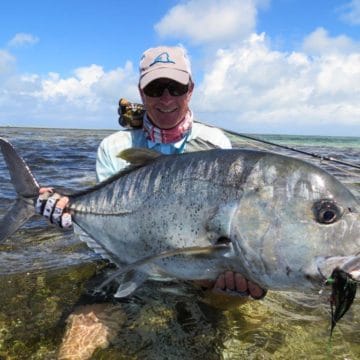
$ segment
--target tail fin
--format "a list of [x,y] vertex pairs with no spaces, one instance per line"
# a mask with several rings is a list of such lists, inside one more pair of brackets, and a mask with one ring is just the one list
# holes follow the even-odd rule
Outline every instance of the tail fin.
[[0,147],[10,174],[12,184],[13,184],[18,195],[17,199],[13,205],[0,221],[0,243],[4,241],[8,237],[21,227],[28,219],[35,215],[34,204],[34,198],[36,198],[39,192],[39,185],[25,162],[16,152],[14,148],[7,140],[0,138]]

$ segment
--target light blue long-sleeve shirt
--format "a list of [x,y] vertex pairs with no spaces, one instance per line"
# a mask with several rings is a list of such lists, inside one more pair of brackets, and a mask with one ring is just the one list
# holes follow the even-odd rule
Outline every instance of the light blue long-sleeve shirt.
[[172,144],[157,144],[146,139],[146,135],[142,129],[132,129],[119,131],[103,139],[98,149],[97,155],[96,168],[97,177],[98,181],[102,181],[113,175],[129,164],[126,161],[116,156],[122,151],[129,148],[146,148],[153,149],[164,154],[170,154],[214,148],[222,148],[226,149],[231,148],[231,143],[221,130],[198,123],[194,123],[188,136],[184,139]]

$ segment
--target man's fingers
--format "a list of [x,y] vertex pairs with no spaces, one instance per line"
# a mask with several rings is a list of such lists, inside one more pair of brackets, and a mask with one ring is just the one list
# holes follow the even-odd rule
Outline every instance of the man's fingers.
[[259,286],[250,281],[248,281],[248,290],[251,296],[252,297],[257,300],[260,299],[264,298],[267,292],[267,290],[263,289]]
[[44,209],[43,214],[44,217],[51,220],[51,217],[54,211],[56,203],[60,199],[60,195],[56,193],[54,193],[54,194],[50,196],[46,202]]
[[43,187],[39,189],[39,194],[41,195],[47,193],[52,194],[54,191],[54,189],[50,187]]
[[53,189],[51,188],[40,188],[39,191],[39,195],[36,201],[35,206],[35,210],[37,214],[43,215],[45,205],[48,199],[53,193]]
[[35,205],[35,209],[37,213],[42,215],[46,218],[52,223],[60,227],[64,228],[68,228],[72,226],[72,219],[70,213],[66,212],[66,208],[69,202],[69,198],[65,196],[55,193],[53,188],[39,188],[39,196],[37,200]]
[[63,208],[55,207],[55,209],[51,217],[51,222],[60,226],[61,226],[61,218],[63,214]]
[[252,282],[247,280],[245,277],[238,273],[228,271],[223,274],[219,275],[214,286],[214,291],[223,292],[230,295],[235,296],[245,297],[250,296],[255,299],[261,299],[266,296],[267,291],[256,284]]
[[225,272],[225,287],[230,290],[234,290],[235,288],[235,282],[234,273],[230,271],[226,271],[228,272]]
[[56,207],[53,213],[51,218],[51,222],[61,227],[62,228],[68,228],[72,226],[72,221],[71,214],[67,213],[69,212],[64,212],[64,210],[62,208]]
[[60,197],[58,201],[56,202],[56,206],[52,214],[51,218],[51,222],[61,227],[66,228],[70,227],[72,225],[71,216],[71,215],[65,212],[64,211],[69,202],[69,198],[65,196],[64,197]]
[[69,198],[66,196],[62,196],[58,201],[56,205],[57,208],[63,209],[67,206],[69,202]]
[[61,227],[64,228],[70,228],[72,225],[72,218],[70,213],[63,213],[63,215],[61,217]]
[[221,274],[217,279],[215,283],[214,288],[216,290],[221,290],[225,289],[225,278],[224,274]]
[[235,286],[236,290],[242,292],[246,292],[248,289],[248,283],[246,279],[240,274],[239,273],[235,273]]

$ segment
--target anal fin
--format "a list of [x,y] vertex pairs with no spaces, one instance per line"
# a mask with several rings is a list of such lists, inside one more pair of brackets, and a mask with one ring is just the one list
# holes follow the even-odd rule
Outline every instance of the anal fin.
[[114,295],[115,298],[121,298],[126,297],[130,295],[138,288],[148,279],[148,275],[146,273],[139,271],[134,270],[125,274],[124,278],[119,280],[121,281],[121,282],[115,294]]

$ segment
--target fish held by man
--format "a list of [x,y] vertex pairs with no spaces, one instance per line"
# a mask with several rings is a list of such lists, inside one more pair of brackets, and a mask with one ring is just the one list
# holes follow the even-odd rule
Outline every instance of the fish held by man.
[[[128,296],[147,279],[163,280],[176,279],[193,280],[216,279],[219,274],[228,270],[238,272],[264,288],[272,290],[308,291],[319,290],[335,269],[339,269],[356,282],[360,279],[360,204],[350,191],[336,179],[325,171],[304,161],[273,153],[239,149],[225,150],[218,149],[179,155],[159,155],[142,150],[130,149],[119,155],[134,164],[108,180],[93,187],[70,195],[69,208],[73,221],[82,231],[82,238],[90,247],[115,263],[120,269],[121,280],[116,297]],[[13,206],[0,222],[0,242],[4,241],[34,214],[34,204],[40,188],[25,162],[6,139],[0,139],[0,146],[18,196]]]

